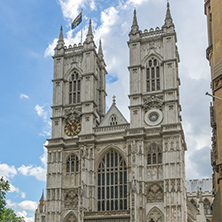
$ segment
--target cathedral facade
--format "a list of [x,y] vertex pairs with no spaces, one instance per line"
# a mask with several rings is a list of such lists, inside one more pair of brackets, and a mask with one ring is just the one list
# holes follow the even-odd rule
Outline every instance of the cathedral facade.
[[45,216],[39,217],[36,212],[36,221],[59,222],[89,222],[93,221],[106,222],[116,221],[121,222],[175,222],[202,221],[191,217],[188,221],[185,181],[185,157],[186,145],[181,120],[181,107],[179,99],[179,89],[180,81],[178,73],[179,56],[176,43],[177,39],[174,25],[168,3],[164,25],[160,28],[146,30],[142,32],[139,28],[135,10],[128,43],[130,63],[128,68],[130,79],[129,100],[130,122],[128,122],[117,107],[115,97],[113,97],[113,103],[106,113],[106,65],[103,54],[101,40],[97,52],[90,20],[86,41],[82,44],[66,47],[63,38],[62,27],[53,58],[54,62],[52,118],[52,134],[47,146],[48,151],[47,174],[46,203]]

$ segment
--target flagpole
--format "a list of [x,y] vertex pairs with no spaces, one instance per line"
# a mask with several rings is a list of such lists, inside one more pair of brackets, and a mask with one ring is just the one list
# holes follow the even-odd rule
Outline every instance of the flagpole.
[[[83,22],[83,15],[82,13],[82,17],[81,28],[81,43],[82,45],[82,40],[83,32],[82,28],[83,24],[82,26]],[[83,12],[83,9],[81,9],[81,12]]]

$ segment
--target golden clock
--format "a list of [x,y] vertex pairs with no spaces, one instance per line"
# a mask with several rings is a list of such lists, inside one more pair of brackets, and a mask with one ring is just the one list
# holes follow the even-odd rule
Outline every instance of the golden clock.
[[81,129],[81,123],[77,120],[71,120],[67,122],[64,129],[65,134],[69,136],[74,136],[80,133]]

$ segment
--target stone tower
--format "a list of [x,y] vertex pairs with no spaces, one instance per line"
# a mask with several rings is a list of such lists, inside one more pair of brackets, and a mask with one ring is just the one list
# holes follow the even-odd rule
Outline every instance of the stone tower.
[[[178,74],[178,67],[179,57],[176,42],[177,40],[168,2],[166,16],[164,25],[160,28],[152,29],[141,32],[137,22],[136,11],[134,11],[133,23],[130,31],[128,44],[130,53],[130,64],[128,68],[130,75],[130,128],[128,131],[128,141],[133,139],[139,148],[139,155],[130,155],[132,160],[130,169],[138,185],[138,193],[130,197],[135,199],[135,205],[130,207],[135,209],[135,221],[151,221],[152,209],[156,212],[159,208],[163,214],[164,221],[186,221],[186,203],[184,155],[186,148],[180,114],[181,108],[179,100],[179,90],[180,80]],[[130,216],[133,218],[132,211]],[[152,221],[158,221],[157,218]],[[143,206],[147,206],[145,210]]]
[[211,85],[213,97],[213,103],[210,108],[211,117],[212,137],[211,163],[213,170],[213,192],[214,196],[213,209],[213,221],[217,222],[221,221],[222,215],[222,124],[221,120],[222,116],[221,109],[222,111],[222,101],[219,99],[222,99],[222,30],[221,26],[222,20],[222,5],[220,0],[205,0],[205,13],[207,17],[208,33],[208,47],[206,51],[207,58],[209,62],[211,70]]
[[130,53],[129,73],[130,77],[130,90],[129,94],[130,102],[130,122],[129,124],[117,107],[115,97],[109,110],[105,114],[105,105],[106,89],[105,84],[107,72],[102,50],[101,41],[97,52],[90,20],[87,37],[83,44],[66,47],[64,43],[62,29],[55,50],[54,63],[52,121],[52,135],[47,144],[48,154],[46,209],[46,222],[89,222],[93,221],[106,222],[116,221],[127,222],[186,222],[186,214],[185,172],[184,155],[186,148],[180,114],[178,65],[179,59],[176,43],[176,34],[168,3],[165,21],[163,27],[141,32],[137,22],[136,11],[134,11],[133,23],[130,31],[128,44]]

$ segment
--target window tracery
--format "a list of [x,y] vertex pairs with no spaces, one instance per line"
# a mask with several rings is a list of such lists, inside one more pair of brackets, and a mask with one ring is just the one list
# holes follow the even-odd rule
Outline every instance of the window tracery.
[[103,158],[99,165],[98,169],[97,180],[98,189],[97,190],[98,206],[97,204],[98,211],[105,211],[122,210],[126,210],[127,208],[127,173],[126,164],[124,160],[121,155],[117,152],[113,150],[110,150]]
[[79,162],[78,157],[74,154],[73,154],[69,156],[66,162],[66,172],[69,173],[74,173],[79,171]]
[[205,215],[207,215],[211,214],[211,208],[210,203],[207,198],[206,200],[205,198],[204,203],[204,211]]
[[149,147],[148,152],[147,159],[147,163],[148,165],[155,164],[161,164],[162,162],[162,153],[160,149],[157,145],[158,144],[153,144]]
[[81,102],[80,101],[80,96],[81,82],[79,74],[75,71],[74,72],[71,76],[69,82],[69,104],[73,104]]
[[147,92],[155,91],[160,90],[160,72],[159,61],[157,59],[153,58],[151,58],[148,62],[148,66],[146,72],[146,86]]

